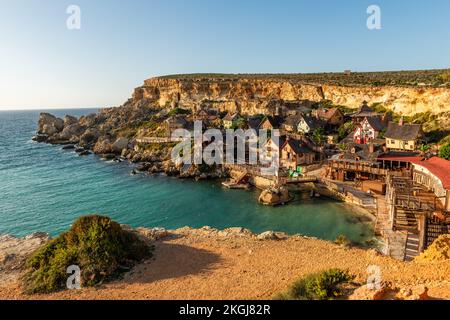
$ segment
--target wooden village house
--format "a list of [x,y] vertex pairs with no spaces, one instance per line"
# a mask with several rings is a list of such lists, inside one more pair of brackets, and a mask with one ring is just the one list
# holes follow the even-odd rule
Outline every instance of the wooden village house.
[[316,159],[316,152],[309,148],[303,141],[297,139],[289,138],[289,136],[281,147],[280,162],[280,166],[287,169],[291,170],[296,171],[298,166],[302,165],[306,165],[313,164]]
[[344,115],[340,109],[336,108],[331,108],[329,109],[320,109],[316,111],[316,117],[321,120],[328,125],[333,126],[339,126],[343,124],[344,122]]
[[350,115],[354,124],[358,124],[364,120],[365,118],[369,118],[377,116],[380,116],[380,114],[376,113],[373,109],[368,106],[366,101],[364,101],[362,105],[358,110],[358,111],[351,114]]
[[202,108],[198,110],[193,114],[193,120],[196,121],[212,122],[218,119],[218,114],[217,110],[211,109],[206,110]]
[[297,114],[295,115],[288,116],[282,125],[282,127],[285,131],[290,133],[294,133],[298,132],[299,125],[303,116]]
[[308,134],[306,133],[311,133],[315,130],[324,126],[324,123],[318,119],[314,117],[308,116],[300,116],[300,119],[297,130],[298,132]]
[[360,122],[359,122],[354,131],[353,136],[353,142],[360,144],[365,144],[370,142],[379,137],[381,132],[386,129],[386,125],[381,117],[377,116],[370,117],[366,117]]
[[385,135],[386,143],[386,147],[391,150],[412,151],[416,150],[419,143],[423,135],[421,125],[419,124],[404,124],[402,118],[399,123],[399,124],[392,122],[389,123]]
[[170,136],[170,134],[177,129],[190,129],[190,124],[186,119],[184,116],[179,115],[170,117],[164,121],[164,125],[166,129]]
[[259,124],[259,129],[271,130],[278,129],[280,128],[283,122],[283,118],[280,116],[266,116],[262,121],[260,125]]
[[239,115],[236,113],[233,114],[229,113],[222,119],[223,127],[227,129],[228,129],[232,128],[236,120],[238,119]]

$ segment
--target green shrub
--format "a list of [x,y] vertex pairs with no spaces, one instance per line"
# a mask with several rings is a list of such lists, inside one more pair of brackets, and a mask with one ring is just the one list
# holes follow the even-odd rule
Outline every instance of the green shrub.
[[441,74],[440,74],[439,78],[445,83],[446,82],[450,82],[450,69],[449,69],[445,71]]
[[344,235],[342,234],[338,236],[335,241],[336,244],[347,246],[351,244],[351,241]]
[[192,112],[189,110],[180,108],[176,107],[178,108],[175,108],[169,111],[168,116],[170,116],[182,114],[189,114]]
[[341,140],[348,136],[354,129],[354,125],[353,121],[348,121],[340,126],[338,129],[338,133],[339,137]]
[[444,159],[449,160],[450,160],[450,143],[448,143],[440,148],[439,152],[439,156]]
[[62,234],[43,247],[37,250],[27,261],[26,265],[28,269],[22,279],[24,290],[28,294],[53,292],[65,288],[68,275],[66,271],[68,266],[77,265],[81,271],[81,286],[92,286],[117,276],[121,270],[131,268],[135,262],[151,256],[150,247],[131,232],[123,230],[119,224],[104,216],[93,215],[91,216],[84,216],[75,221],[70,230]]
[[318,128],[314,130],[312,134],[312,138],[315,143],[320,145],[326,142],[327,141],[327,137],[323,128]]
[[298,280],[293,284],[289,288],[286,292],[277,295],[273,298],[283,300],[325,300],[334,299],[342,296],[342,292],[338,286],[349,282],[353,280],[354,276],[347,271],[339,269],[330,269],[322,272],[311,274]]

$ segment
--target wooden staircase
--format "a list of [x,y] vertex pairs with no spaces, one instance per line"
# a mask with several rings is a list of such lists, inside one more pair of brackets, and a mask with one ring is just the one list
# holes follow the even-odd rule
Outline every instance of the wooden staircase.
[[405,248],[405,255],[404,260],[407,261],[411,261],[417,256],[420,254],[419,247],[420,242],[418,234],[410,232],[408,232],[407,235],[406,243]]
[[394,224],[394,228],[397,230],[403,230],[410,231],[414,232],[418,230],[418,221],[416,217],[413,212],[407,210],[399,209],[397,207]]

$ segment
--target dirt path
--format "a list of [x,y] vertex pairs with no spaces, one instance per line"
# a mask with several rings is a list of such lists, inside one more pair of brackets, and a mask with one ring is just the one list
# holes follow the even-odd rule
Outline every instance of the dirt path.
[[260,240],[241,232],[228,231],[179,229],[170,237],[156,243],[155,255],[152,259],[137,266],[121,280],[94,288],[66,291],[48,295],[27,296],[22,294],[16,281],[5,285],[0,284],[0,299],[162,299],[269,299],[275,294],[283,290],[297,278],[306,274],[334,267],[346,269],[357,275],[357,281],[363,283],[367,277],[367,267],[373,264],[381,267],[383,281],[391,281],[400,287],[424,284],[430,288],[429,295],[436,298],[450,299],[450,261],[424,264],[400,262],[378,254],[372,250],[350,249],[325,241],[300,237],[293,237],[283,240]]

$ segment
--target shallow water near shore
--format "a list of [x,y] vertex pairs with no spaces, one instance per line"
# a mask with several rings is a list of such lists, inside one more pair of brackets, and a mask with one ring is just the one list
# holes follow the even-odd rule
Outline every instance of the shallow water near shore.
[[[54,236],[67,229],[78,216],[95,213],[107,215],[119,222],[133,226],[177,228],[185,226],[200,227],[207,225],[220,229],[237,226],[241,226],[256,232],[271,230],[317,237],[322,239],[333,240],[339,235],[344,234],[352,241],[361,243],[374,238],[367,216],[362,215],[360,210],[346,204],[327,199],[312,199],[305,195],[297,195],[295,201],[289,205],[280,207],[267,207],[257,204],[258,191],[229,190],[222,188],[219,182],[182,180],[163,176],[130,175],[131,167],[128,163],[106,162],[93,155],[82,157],[70,150],[61,150],[61,146],[36,143],[30,140],[36,130],[39,111],[0,112],[0,233],[22,236],[39,231],[47,232]],[[68,114],[79,116],[96,110],[79,109],[75,110],[49,110],[59,117]]]

